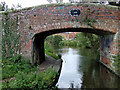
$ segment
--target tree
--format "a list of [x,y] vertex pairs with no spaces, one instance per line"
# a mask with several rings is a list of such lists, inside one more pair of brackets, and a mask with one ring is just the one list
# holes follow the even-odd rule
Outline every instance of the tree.
[[6,11],[8,8],[8,4],[7,6],[5,2],[1,2],[0,5],[0,11]]
[[[58,3],[63,3],[63,0],[55,0],[57,4]],[[52,3],[54,1],[52,0],[46,0],[50,3]]]
[[89,33],[77,33],[75,37],[75,38],[78,42],[78,46],[84,47],[88,47],[92,48],[92,47],[96,49],[99,49],[99,37],[97,35]]
[[54,1],[52,0],[46,0],[50,3],[52,3]]
[[60,42],[61,40],[62,42],[62,36],[58,35],[52,36],[54,35],[51,35],[47,37],[46,40],[47,42],[53,45],[58,46]]
[[57,3],[63,3],[63,0],[56,0]]
[[62,42],[62,36],[60,35],[55,35],[53,39],[53,44],[56,46],[58,46],[60,42],[61,40]]

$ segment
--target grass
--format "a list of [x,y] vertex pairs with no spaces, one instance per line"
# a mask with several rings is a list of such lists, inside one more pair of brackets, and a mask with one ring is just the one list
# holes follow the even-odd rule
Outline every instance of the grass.
[[52,84],[54,83],[55,79],[58,74],[51,66],[50,68],[43,72],[37,72],[39,73],[35,72],[37,71],[31,72],[28,74],[23,72],[19,72],[19,73],[15,75],[15,80],[13,81],[9,81],[8,86],[6,86],[6,83],[3,83],[2,86],[4,88],[8,87],[11,88],[28,88],[41,89],[39,90],[46,89],[52,89],[53,90],[57,88],[58,87],[53,86]]
[[60,57],[58,54],[58,56],[55,54],[50,52],[46,52],[46,54],[52,57],[57,60],[61,58]]
[[11,78],[9,77],[14,77],[14,75],[18,73],[20,71],[24,72],[28,72],[33,71],[38,69],[34,66],[32,65],[31,64],[28,60],[26,60],[22,57],[19,55],[15,55],[15,56],[2,61],[2,79]]
[[57,75],[58,75],[58,72],[57,72],[51,67],[45,71],[44,72],[40,72],[38,68],[36,67],[38,66],[35,66],[31,65],[29,61],[19,55],[15,55],[14,57],[9,58],[5,60],[3,60],[2,64],[1,62],[2,68],[2,79],[6,79],[11,77],[15,77],[15,80],[10,81],[6,82],[3,82],[2,84],[2,88],[31,88],[43,90],[44,89],[51,89],[52,87],[52,90],[56,89],[57,87],[56,88],[53,84]]

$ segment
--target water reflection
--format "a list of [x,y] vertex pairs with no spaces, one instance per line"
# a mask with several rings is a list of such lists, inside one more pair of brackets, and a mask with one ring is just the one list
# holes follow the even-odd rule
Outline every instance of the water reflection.
[[120,88],[119,84],[120,80],[120,79],[115,76],[116,75],[111,74],[108,70],[98,63],[99,58],[98,60],[97,58],[98,54],[92,50],[88,49],[83,49],[63,48],[61,49],[57,49],[56,52],[62,55],[63,63],[62,70],[60,76],[60,77],[57,84],[58,86],[58,88],[118,88],[118,87]]
[[[81,81],[80,76],[82,79],[82,75],[80,74],[79,73],[78,68],[79,70],[78,64],[79,66],[78,60],[79,62],[79,57],[81,56],[79,56],[77,51],[72,49],[73,48],[66,48],[65,51],[64,49],[62,54],[61,52],[63,61],[62,71],[58,82],[60,84],[57,84],[59,88],[67,87],[71,87],[71,83],[75,83],[73,84],[76,85],[80,87],[81,83],[80,85]],[[68,52],[63,52],[66,51]]]

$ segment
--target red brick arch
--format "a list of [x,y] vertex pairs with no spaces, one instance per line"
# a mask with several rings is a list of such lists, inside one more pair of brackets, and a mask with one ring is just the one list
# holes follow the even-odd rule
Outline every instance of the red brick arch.
[[[75,5],[71,4],[67,5],[63,4],[61,5],[48,5],[38,6],[26,9],[20,10],[20,11],[16,13],[12,13],[13,17],[14,15],[18,15],[19,20],[18,21],[18,25],[19,25],[18,29],[21,34],[20,35],[21,49],[21,53],[22,55],[32,57],[32,61],[34,64],[34,56],[36,53],[36,57],[37,61],[36,61],[39,65],[44,59],[44,38],[49,35],[54,33],[61,32],[67,32],[71,31],[80,32],[87,32],[94,33],[100,35],[101,35],[101,51],[100,53],[101,57],[101,61],[103,61],[108,62],[104,60],[107,59],[111,62],[110,56],[118,54],[120,52],[119,49],[119,34],[120,36],[119,26],[120,20],[119,22],[120,17],[120,13],[118,7],[99,5],[87,4],[83,4]],[[80,15],[78,16],[72,16],[70,12],[72,11],[70,10],[80,10]],[[86,16],[88,20],[89,19],[92,26],[92,27],[86,23]],[[93,19],[96,21],[95,23],[90,20],[94,20]],[[116,46],[116,48],[111,47],[113,46]],[[110,46],[108,48],[108,42]],[[37,53],[39,54],[37,56],[36,52]],[[109,65],[111,64],[110,62]],[[94,30],[93,28],[94,26]]]

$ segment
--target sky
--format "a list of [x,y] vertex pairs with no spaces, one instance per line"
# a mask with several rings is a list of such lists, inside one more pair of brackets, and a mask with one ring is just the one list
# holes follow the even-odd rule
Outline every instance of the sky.
[[[17,4],[21,5],[22,7],[22,8],[34,6],[38,5],[49,4],[47,0],[0,0],[0,2],[6,2],[6,6],[7,4],[10,9],[13,5],[17,6]],[[110,1],[120,1],[118,0],[107,0]],[[65,3],[69,1],[70,0],[64,0]],[[55,0],[53,0],[53,3],[55,3]],[[101,0],[98,0],[98,1],[102,1]],[[103,1],[104,1],[106,0],[102,0]],[[93,1],[94,1],[95,0],[93,0]]]
[[[15,7],[18,3],[22,6],[22,8],[34,6],[38,5],[49,4],[47,0],[0,0],[0,2],[6,2],[6,6],[7,4],[10,9],[14,3]],[[55,0],[53,0],[53,3],[55,3]],[[64,0],[67,2],[69,0]]]

